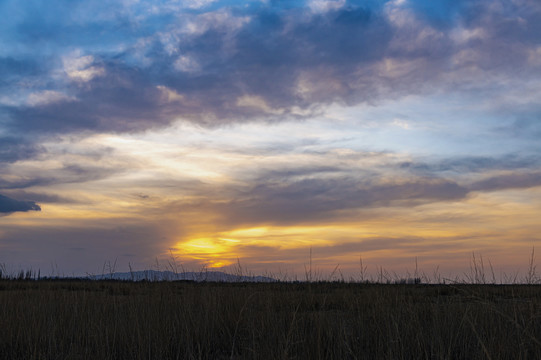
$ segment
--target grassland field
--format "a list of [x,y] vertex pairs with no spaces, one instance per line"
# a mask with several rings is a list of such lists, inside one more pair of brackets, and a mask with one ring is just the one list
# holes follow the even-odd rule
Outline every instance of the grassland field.
[[541,285],[465,285],[384,284],[331,282],[232,283],[84,281],[80,280],[0,280],[0,359],[325,359],[541,359]]

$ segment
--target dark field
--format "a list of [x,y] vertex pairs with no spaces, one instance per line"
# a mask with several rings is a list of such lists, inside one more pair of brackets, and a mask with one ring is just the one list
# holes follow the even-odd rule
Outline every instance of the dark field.
[[227,283],[68,281],[29,281],[1,280],[0,285],[0,359],[303,359],[541,359],[541,287],[533,285],[394,285],[339,283]]

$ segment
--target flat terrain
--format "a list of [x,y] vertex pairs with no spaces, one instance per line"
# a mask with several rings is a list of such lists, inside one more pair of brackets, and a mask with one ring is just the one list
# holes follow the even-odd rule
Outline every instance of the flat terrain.
[[541,287],[533,285],[394,285],[339,283],[227,283],[72,281],[28,281],[0,280],[0,359],[329,359],[541,359]]

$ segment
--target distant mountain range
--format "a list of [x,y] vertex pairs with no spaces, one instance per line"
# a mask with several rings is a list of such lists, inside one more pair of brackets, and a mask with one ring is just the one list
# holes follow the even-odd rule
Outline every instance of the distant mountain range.
[[116,272],[108,274],[94,275],[87,276],[86,278],[93,280],[113,280],[136,281],[176,281],[180,280],[202,282],[206,281],[209,282],[274,282],[278,280],[269,277],[261,276],[251,276],[230,274],[218,271],[186,272],[177,273],[169,271],[143,270],[145,271],[121,272]]

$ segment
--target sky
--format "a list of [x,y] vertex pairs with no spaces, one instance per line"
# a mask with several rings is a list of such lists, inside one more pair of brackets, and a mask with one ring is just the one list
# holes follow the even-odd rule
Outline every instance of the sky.
[[105,264],[114,264],[115,270],[166,268],[173,262],[187,269],[231,269],[239,265],[253,273],[303,277],[309,266],[321,276],[357,277],[361,259],[368,272],[411,273],[416,266],[425,271],[460,276],[471,272],[473,255],[506,276],[526,271],[531,253],[541,243],[541,4],[538,0],[247,0],[194,0],[34,1],[0,0],[0,169],[0,264],[7,269],[39,269],[44,273],[74,275],[102,273]]

